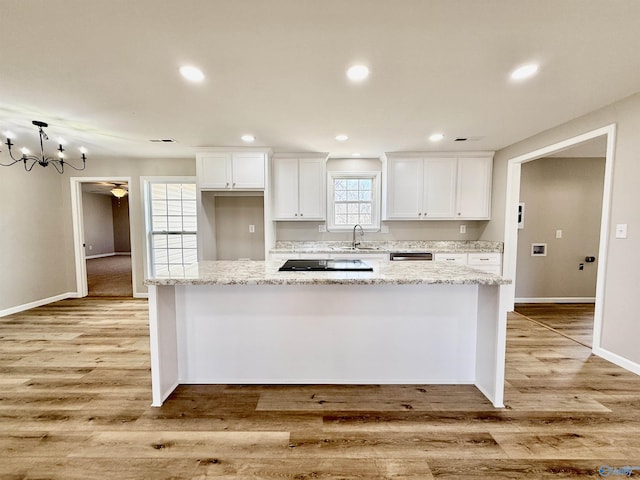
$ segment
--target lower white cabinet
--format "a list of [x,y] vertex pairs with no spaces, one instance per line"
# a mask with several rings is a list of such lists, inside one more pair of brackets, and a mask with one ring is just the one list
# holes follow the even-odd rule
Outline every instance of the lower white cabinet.
[[468,256],[467,264],[475,269],[500,275],[501,273],[501,253],[469,253]]
[[466,265],[480,271],[501,275],[501,261],[502,255],[499,253],[436,253],[434,256],[434,261],[439,262],[458,264]]
[[436,253],[434,256],[434,261],[439,262],[467,265],[467,253]]

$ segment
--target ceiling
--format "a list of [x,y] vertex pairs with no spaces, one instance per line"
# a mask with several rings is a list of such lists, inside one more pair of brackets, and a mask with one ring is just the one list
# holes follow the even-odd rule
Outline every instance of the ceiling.
[[82,182],[82,192],[89,193],[112,196],[111,190],[118,186],[128,191],[128,182]]
[[[192,157],[197,147],[244,145],[239,137],[247,132],[256,136],[253,146],[270,147],[275,151],[319,151],[343,158],[358,152],[365,158],[393,151],[496,150],[640,91],[640,28],[640,0],[179,0],[1,0],[0,57],[0,132],[8,129],[17,134],[16,145],[37,134],[31,120],[46,121],[51,139],[60,135],[89,149],[88,157]],[[514,82],[508,76],[516,66],[537,61],[540,73],[528,81]],[[368,65],[372,75],[360,85],[348,82],[344,71],[355,62]],[[207,76],[201,84],[187,83],[177,71],[184,63],[199,66]],[[446,136],[441,142],[431,143],[427,136],[438,131]],[[148,140],[174,138],[177,143],[153,143]],[[349,135],[347,142],[335,141],[336,134]],[[454,142],[455,137],[474,137],[466,142]]]

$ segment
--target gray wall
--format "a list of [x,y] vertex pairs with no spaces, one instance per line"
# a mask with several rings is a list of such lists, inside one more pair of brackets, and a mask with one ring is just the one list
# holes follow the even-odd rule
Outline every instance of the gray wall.
[[112,204],[110,196],[99,194],[83,192],[82,199],[85,248],[85,255],[88,257],[114,253],[114,230]]
[[[218,260],[237,260],[241,258],[248,258],[252,260],[264,260],[265,245],[264,240],[264,196],[216,196],[215,201],[215,240]],[[249,233],[249,225],[254,225],[255,233]]]
[[[595,297],[597,263],[585,263],[585,255],[598,257],[598,252],[605,160],[601,158],[542,158],[522,165],[520,201],[525,203],[525,216],[524,229],[518,230],[518,248],[516,298]],[[531,243],[547,243],[547,256],[531,256]],[[556,230],[562,230],[562,238],[556,239]],[[579,270],[579,263],[584,264],[584,270]]]
[[147,293],[144,283],[144,219],[141,199],[140,176],[195,176],[195,162],[194,158],[184,159],[98,158],[89,156],[86,170],[60,175],[51,169],[43,169],[37,165],[29,174],[18,165],[3,168],[0,178],[0,243],[2,276],[0,274],[0,311],[76,291],[75,264],[72,221],[70,177],[130,177],[131,226],[134,238],[132,247],[137,253],[134,268],[138,279],[133,289],[137,293]]
[[70,263],[66,254],[68,233],[64,218],[69,212],[64,202],[63,178],[50,168],[46,169],[36,166],[29,174],[18,164],[11,167],[1,167],[0,183],[0,262],[2,273],[0,277],[0,311],[9,308],[52,297],[70,291],[69,283]]
[[[504,241],[507,164],[509,159],[611,124],[617,125],[614,157],[613,188],[610,215],[611,224],[608,233],[608,257],[606,265],[599,265],[606,268],[601,347],[636,364],[640,364],[640,351],[636,342],[640,335],[640,323],[637,319],[637,307],[635,302],[640,291],[640,258],[637,254],[640,243],[640,189],[638,185],[640,173],[640,93],[546,131],[496,152],[494,163],[492,219],[480,238],[484,240]],[[615,239],[615,225],[619,223],[628,223],[628,239]]]

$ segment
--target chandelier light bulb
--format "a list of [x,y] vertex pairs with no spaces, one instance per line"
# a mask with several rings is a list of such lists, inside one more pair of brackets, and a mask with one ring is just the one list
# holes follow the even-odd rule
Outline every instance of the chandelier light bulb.
[[11,131],[6,131],[5,130],[4,135],[7,139],[15,139],[15,134]]
[[30,150],[28,148],[24,147],[23,146],[20,150],[23,155],[28,155],[30,154]]
[[82,154],[86,154],[87,153],[87,149],[84,147],[80,147],[79,150]]

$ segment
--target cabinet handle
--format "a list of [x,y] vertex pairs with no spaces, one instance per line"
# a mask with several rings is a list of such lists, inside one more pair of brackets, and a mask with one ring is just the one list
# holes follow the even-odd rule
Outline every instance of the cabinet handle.
[[229,182],[227,182],[225,186],[225,188],[229,188]]
[[458,216],[461,216],[461,212],[458,212]]
[[232,185],[232,187],[235,187],[236,185],[235,181]]
[[424,216],[427,216],[427,212],[426,213],[425,211]]
[[300,213],[300,216],[303,216],[303,213]]
[[298,216],[298,213],[295,213],[294,216]]
[[422,214],[423,213],[418,213],[418,216],[421,216]]

